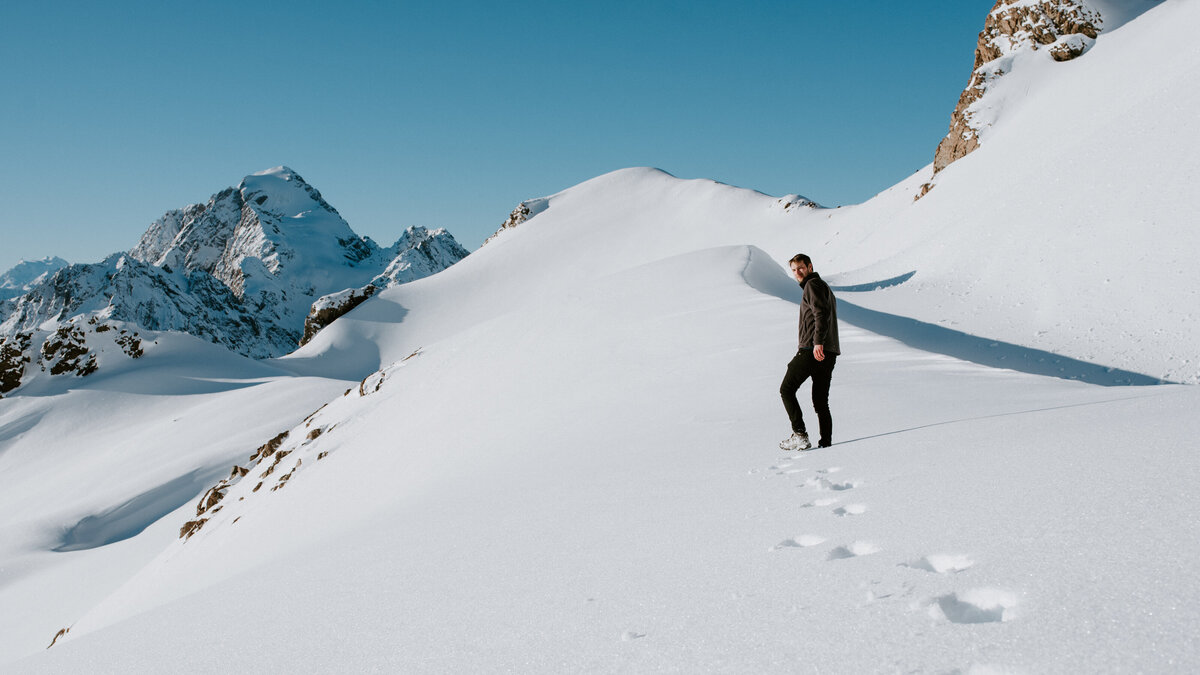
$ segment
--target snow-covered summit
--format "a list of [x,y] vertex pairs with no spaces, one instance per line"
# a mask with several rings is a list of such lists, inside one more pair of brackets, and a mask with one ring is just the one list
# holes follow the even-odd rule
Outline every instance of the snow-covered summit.
[[66,260],[55,256],[48,256],[38,260],[22,260],[13,267],[0,275],[0,300],[18,296],[28,292],[32,286],[44,280],[47,276],[69,264]]
[[392,246],[386,248],[356,234],[332,206],[296,172],[283,166],[247,176],[237,185],[214,194],[207,202],[171,211],[152,223],[129,253],[112,255],[99,263],[67,266],[28,286],[21,295],[0,303],[0,339],[54,329],[80,315],[124,322],[152,331],[182,331],[210,340],[239,353],[256,358],[280,356],[297,348],[312,306],[323,296],[371,284],[379,289],[434,274],[468,255],[446,230],[409,227]]

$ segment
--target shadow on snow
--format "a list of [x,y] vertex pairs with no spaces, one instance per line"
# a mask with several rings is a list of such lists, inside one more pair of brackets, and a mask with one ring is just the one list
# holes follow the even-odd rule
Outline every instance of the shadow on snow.
[[84,517],[64,532],[59,545],[51,550],[58,552],[65,552],[92,549],[125,540],[134,537],[159,519],[192,500],[221,474],[223,470],[201,471],[197,470],[178,477],[140,494],[117,506],[96,514]]
[[[1042,350],[976,336],[914,319],[868,309],[839,298],[837,304],[839,319],[874,333],[892,338],[919,350],[941,354],[990,367],[1084,382],[1101,386],[1158,385],[1172,382],[1139,373],[1095,364]],[[795,304],[800,302],[802,290],[761,248],[749,247],[749,255],[741,276],[755,289]],[[901,283],[912,275],[908,274],[886,280],[850,287],[839,287],[842,291],[874,288]]]

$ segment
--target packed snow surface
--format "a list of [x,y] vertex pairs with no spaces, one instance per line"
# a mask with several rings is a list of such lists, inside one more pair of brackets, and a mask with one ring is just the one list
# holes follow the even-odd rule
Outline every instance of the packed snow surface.
[[[1161,381],[1197,382],[1195,236],[1186,188],[1199,162],[1181,137],[1195,117],[1200,62],[1187,30],[1200,23],[1200,4],[1166,2],[1101,39],[1084,58],[1026,74],[1031,90],[980,149],[943,172],[933,193],[911,201],[928,169],[861,206],[787,209],[767,195],[645,168],[617,171],[544,198],[536,212],[445,272],[377,293],[286,358],[256,363],[185,336],[167,335],[142,360],[52,389],[0,401],[0,607],[0,661],[12,672],[288,671],[489,672],[1188,672],[1200,669],[1200,582],[1191,571],[1200,553],[1197,388]],[[785,272],[786,259],[806,251],[839,296],[842,348],[831,391],[835,446],[797,454],[775,449],[788,430],[777,389],[795,344],[799,289]],[[1141,94],[1116,104],[1098,89]]]

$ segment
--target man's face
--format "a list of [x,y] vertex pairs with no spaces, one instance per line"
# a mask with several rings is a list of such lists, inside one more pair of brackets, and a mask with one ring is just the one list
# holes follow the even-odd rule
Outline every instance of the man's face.
[[792,273],[794,277],[798,282],[802,283],[807,276],[812,273],[812,268],[811,264],[807,264],[802,261],[792,262],[791,265]]

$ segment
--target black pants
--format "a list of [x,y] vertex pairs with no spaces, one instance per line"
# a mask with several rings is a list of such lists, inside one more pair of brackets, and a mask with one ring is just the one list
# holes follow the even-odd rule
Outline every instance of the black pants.
[[780,388],[780,393],[794,432],[807,433],[800,407],[796,395],[800,387],[808,378],[812,377],[812,400],[818,419],[820,434],[818,445],[827,446],[832,444],[832,420],[828,401],[831,379],[837,356],[827,352],[823,361],[817,361],[811,350],[801,349],[788,365],[787,371]]

